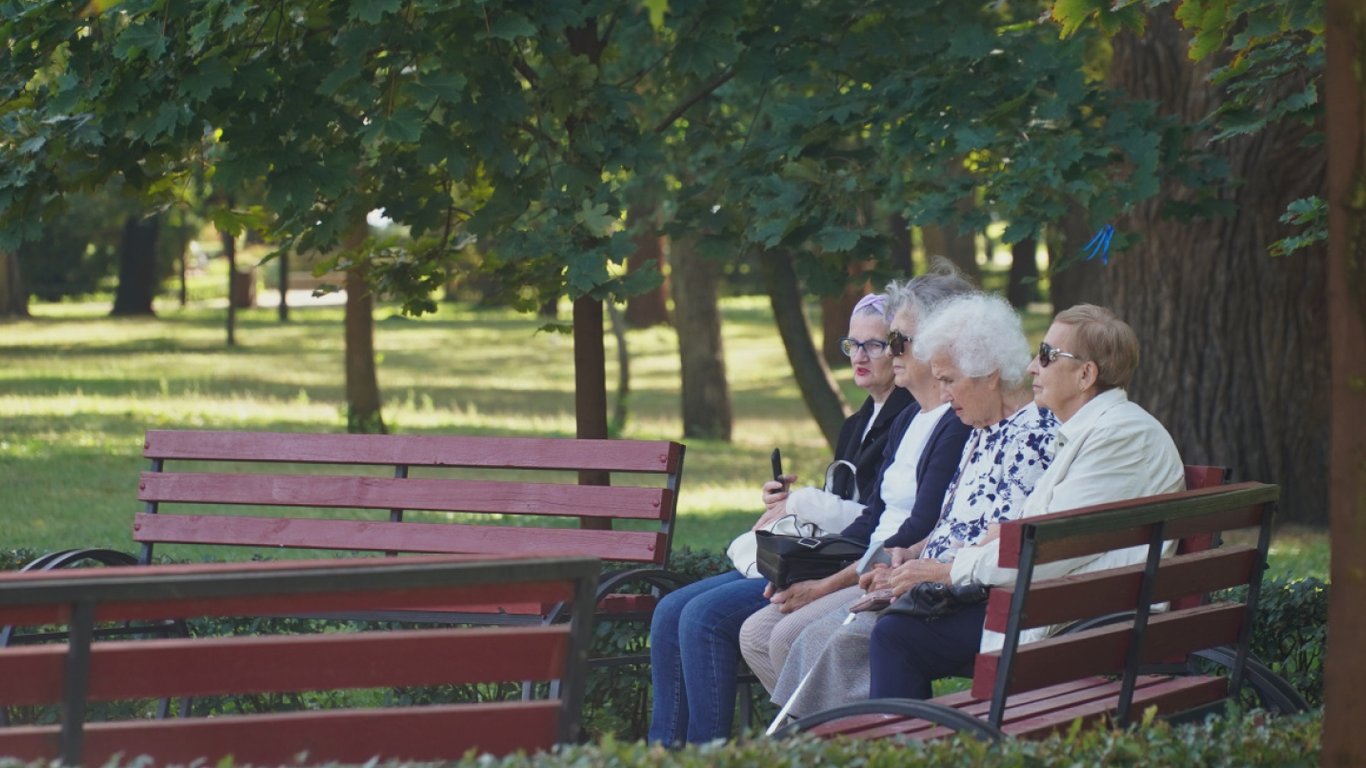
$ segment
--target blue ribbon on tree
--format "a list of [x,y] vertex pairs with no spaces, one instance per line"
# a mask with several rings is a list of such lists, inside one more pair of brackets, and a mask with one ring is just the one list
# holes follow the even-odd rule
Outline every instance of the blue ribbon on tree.
[[1082,249],[1087,255],[1085,260],[1090,261],[1099,254],[1103,264],[1108,265],[1108,257],[1111,241],[1115,231],[1113,225],[1107,224],[1100,228],[1095,235]]

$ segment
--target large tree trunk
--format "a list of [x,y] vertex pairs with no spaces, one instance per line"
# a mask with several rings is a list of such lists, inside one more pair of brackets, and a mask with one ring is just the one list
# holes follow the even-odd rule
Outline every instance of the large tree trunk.
[[111,314],[116,316],[149,315],[155,314],[152,306],[157,284],[156,245],[159,229],[159,218],[154,216],[147,218],[135,215],[126,217],[119,249],[119,275]]
[[804,300],[791,256],[784,252],[770,250],[763,253],[760,260],[776,323],[797,383],[807,406],[833,451],[848,410],[833,376],[814,346],[803,310]]
[[1038,300],[1039,296],[1037,279],[1039,275],[1037,263],[1038,240],[1034,238],[1027,238],[1013,244],[1011,248],[1012,257],[1008,275],[1007,298],[1013,307],[1024,308],[1030,303]]
[[[1281,520],[1325,523],[1329,425],[1328,327],[1324,302],[1326,257],[1321,247],[1288,258],[1271,258],[1268,245],[1291,232],[1276,223],[1289,201],[1322,193],[1326,164],[1323,147],[1303,146],[1304,128],[1277,124],[1250,138],[1226,141],[1214,146],[1241,184],[1229,184],[1222,192],[1235,212],[1231,216],[1180,221],[1159,213],[1166,200],[1190,198],[1194,192],[1168,177],[1159,195],[1116,223],[1119,230],[1141,236],[1137,245],[1110,258],[1108,281],[1111,306],[1137,330],[1144,352],[1130,393],[1168,427],[1187,463],[1229,465],[1235,478],[1263,480],[1282,484]],[[1145,38],[1125,32],[1115,39],[1111,79],[1138,99],[1153,99],[1163,111],[1192,124],[1217,106],[1218,93],[1204,81],[1210,65],[1190,62],[1186,36],[1165,7],[1152,14]]]
[[220,231],[219,235],[223,255],[227,263],[227,292],[228,296],[227,309],[225,317],[226,331],[226,344],[230,347],[235,346],[236,309],[239,305],[237,293],[238,289],[238,272],[236,266],[236,238],[227,231]]
[[[943,256],[952,263],[972,282],[980,285],[981,271],[977,261],[977,243],[973,231],[962,231],[956,224],[921,226],[922,243],[927,261],[935,256]],[[957,208],[960,215],[970,213],[974,205],[972,198],[968,197],[958,201]]]
[[1331,515],[1331,583],[1329,614],[1330,635],[1324,677],[1326,685],[1322,761],[1323,766],[1366,766],[1366,731],[1359,726],[1366,715],[1366,699],[1359,694],[1366,686],[1366,659],[1359,650],[1366,644],[1366,613],[1360,609],[1366,598],[1366,577],[1359,565],[1366,543],[1366,435],[1366,391],[1359,383],[1366,380],[1366,210],[1360,205],[1366,185],[1366,110],[1360,73],[1366,72],[1366,51],[1360,44],[1366,37],[1366,9],[1352,0],[1327,0],[1327,81],[1325,97],[1329,157],[1328,194],[1330,235],[1328,296],[1332,363],[1332,441],[1329,491]]
[[679,344],[682,385],[682,413],[684,437],[730,440],[733,422],[732,407],[725,366],[721,320],[717,298],[717,279],[719,265],[698,256],[690,240],[675,240],[670,251],[672,270],[670,282],[675,308],[674,314]]
[[897,212],[888,216],[887,223],[890,241],[889,255],[889,264],[904,278],[911,277],[914,271],[912,255],[913,251],[912,235],[909,221],[902,215]]
[[[374,348],[373,293],[366,274],[361,267],[354,267],[345,271],[344,284],[346,298],[344,319],[346,390],[348,410],[348,433],[382,434],[387,432],[382,416],[380,391],[377,379]],[[362,219],[347,239],[344,248],[354,249],[360,246],[367,232],[367,223]]]
[[0,250],[0,317],[28,317],[27,294],[24,284],[17,254]]
[[[628,269],[633,272],[652,265],[661,275],[665,274],[665,248],[666,238],[659,232],[657,208],[643,205],[632,207],[628,218],[638,227],[633,238],[635,249],[628,259]],[[669,323],[667,300],[669,288],[666,278],[657,288],[628,298],[625,319],[632,328],[645,328]]]
[[[573,307],[576,437],[582,439],[608,439],[604,336],[603,305],[601,301],[586,295],[574,300]],[[580,471],[579,483],[583,485],[610,485],[610,473],[598,471]],[[581,517],[581,527],[610,527],[610,521]]]

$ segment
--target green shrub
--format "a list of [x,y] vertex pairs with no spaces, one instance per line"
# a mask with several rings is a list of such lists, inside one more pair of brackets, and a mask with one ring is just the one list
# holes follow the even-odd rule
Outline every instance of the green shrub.
[[[1325,647],[1327,631],[1329,584],[1313,577],[1300,579],[1264,581],[1259,599],[1252,643],[1252,653],[1302,694],[1311,706],[1321,706],[1323,702]],[[1242,598],[1247,592],[1243,588],[1230,592],[1231,597]]]
[[469,757],[458,764],[486,768],[551,768],[561,766],[649,766],[653,768],[746,768],[757,765],[779,768],[814,765],[1015,767],[1020,766],[1178,766],[1317,766],[1319,761],[1322,711],[1294,717],[1274,718],[1258,712],[1209,718],[1205,723],[1176,726],[1160,721],[1134,725],[1125,730],[1085,729],[1039,741],[1006,740],[994,746],[963,737],[926,744],[888,739],[870,741],[843,739],[820,741],[808,738],[781,740],[759,738],[743,743],[716,743],[672,751],[638,742],[621,742],[608,738],[596,744],[567,748],[554,753],[503,758]]

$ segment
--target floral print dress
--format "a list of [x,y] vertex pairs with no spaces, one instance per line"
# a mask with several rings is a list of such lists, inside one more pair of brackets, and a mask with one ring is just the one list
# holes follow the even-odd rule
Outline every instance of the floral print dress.
[[929,536],[920,557],[950,563],[960,548],[977,544],[985,534],[989,525],[1018,517],[1023,510],[1025,500],[1053,459],[1058,423],[1055,415],[1031,402],[1012,415],[995,424],[973,430],[967,441],[959,467],[949,486],[939,522]]

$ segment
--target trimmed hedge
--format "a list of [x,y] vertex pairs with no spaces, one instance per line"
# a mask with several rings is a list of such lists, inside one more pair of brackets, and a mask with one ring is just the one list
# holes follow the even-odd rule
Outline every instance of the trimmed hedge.
[[558,768],[564,766],[649,766],[653,768],[747,768],[758,765],[774,768],[818,765],[885,766],[970,766],[977,768],[1040,766],[1317,766],[1321,747],[1321,712],[1277,719],[1258,712],[1247,714],[1232,712],[1226,717],[1213,717],[1201,724],[1174,726],[1162,721],[1141,723],[1124,730],[1085,729],[1039,741],[1006,740],[995,746],[962,737],[927,744],[889,739],[872,741],[841,739],[820,741],[807,737],[785,740],[761,738],[742,743],[722,742],[672,751],[638,742],[620,742],[609,737],[599,743],[530,756],[518,755],[500,759],[488,756],[468,757],[457,765],[484,768]]

